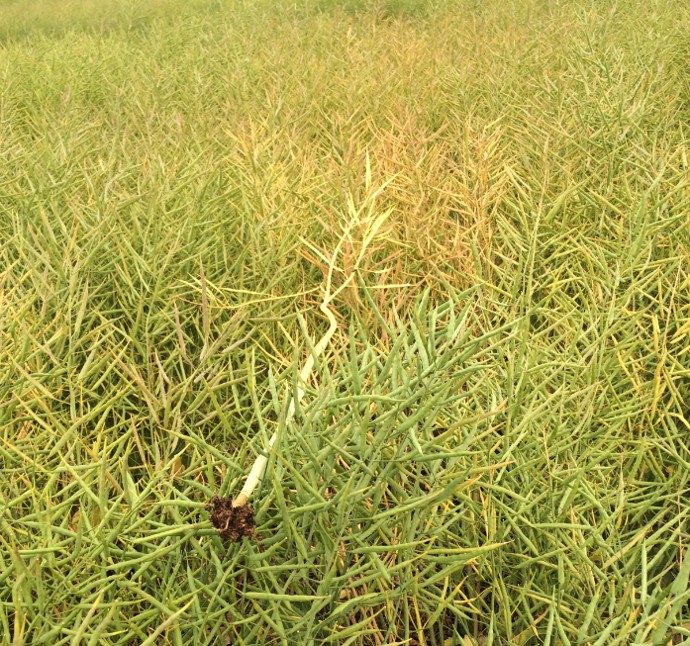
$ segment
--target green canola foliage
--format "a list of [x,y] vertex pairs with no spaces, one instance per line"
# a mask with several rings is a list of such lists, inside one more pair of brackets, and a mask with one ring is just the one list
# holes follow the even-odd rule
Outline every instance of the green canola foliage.
[[[690,638],[688,479],[690,475],[690,173],[688,159],[690,11],[682,2],[494,0],[150,0],[1,0],[0,13],[0,645],[200,644],[475,644],[678,644]],[[235,544],[221,541],[204,508],[212,496],[234,497],[275,433],[264,474],[252,497],[256,531]],[[326,346],[313,353],[332,325],[320,307],[329,280],[335,326]],[[300,376],[310,353],[316,359],[305,383]]]

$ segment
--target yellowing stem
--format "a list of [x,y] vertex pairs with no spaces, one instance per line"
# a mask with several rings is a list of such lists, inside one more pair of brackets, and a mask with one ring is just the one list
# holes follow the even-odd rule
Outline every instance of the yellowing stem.
[[[330,302],[334,295],[330,295],[330,273],[326,291],[320,309],[328,319],[330,324],[327,331],[317,344],[305,363],[300,373],[300,383],[297,389],[297,400],[301,402],[305,393],[305,386],[313,368],[315,361],[327,346],[337,329],[337,323],[335,317],[329,307]],[[273,447],[277,438],[277,433],[274,433],[270,439],[265,453],[258,456],[247,477],[240,493],[233,502],[234,507],[246,504],[263,476],[268,460],[268,454]],[[296,408],[296,403],[294,398],[290,401],[285,422],[286,426],[292,421]],[[348,280],[338,291],[342,290],[349,281]]]

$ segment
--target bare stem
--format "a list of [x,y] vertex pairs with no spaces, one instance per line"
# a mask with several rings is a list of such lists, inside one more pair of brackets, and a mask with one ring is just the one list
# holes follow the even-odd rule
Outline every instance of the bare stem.
[[[294,396],[290,402],[286,416],[286,426],[291,422],[294,416],[297,402],[301,402],[305,394],[305,388],[312,371],[315,361],[323,352],[331,340],[337,328],[337,322],[329,304],[350,282],[354,278],[354,274],[350,275],[346,281],[333,293],[331,293],[332,274],[335,261],[342,243],[342,238],[337,246],[330,264],[324,293],[324,297],[319,309],[327,318],[330,324],[328,329],[309,355],[300,373],[300,383],[298,384],[296,402]],[[276,442],[277,432],[271,436],[265,452],[258,456],[251,469],[240,492],[233,502],[234,507],[246,504],[263,476],[268,460],[268,455]]]

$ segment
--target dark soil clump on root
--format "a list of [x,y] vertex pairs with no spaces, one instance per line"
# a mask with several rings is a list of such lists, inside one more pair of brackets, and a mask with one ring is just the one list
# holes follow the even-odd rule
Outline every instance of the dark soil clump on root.
[[231,498],[214,497],[205,507],[209,511],[211,523],[216,529],[220,537],[225,541],[236,542],[245,536],[253,537],[255,533],[254,510],[250,505],[233,506]]

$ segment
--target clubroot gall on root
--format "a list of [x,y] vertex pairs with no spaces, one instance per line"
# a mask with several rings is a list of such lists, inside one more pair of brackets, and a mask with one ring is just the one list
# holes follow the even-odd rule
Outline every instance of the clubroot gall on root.
[[248,504],[235,506],[230,498],[213,497],[206,507],[209,514],[210,521],[222,539],[232,542],[236,542],[246,536],[253,537],[255,533],[254,514],[253,508]]

